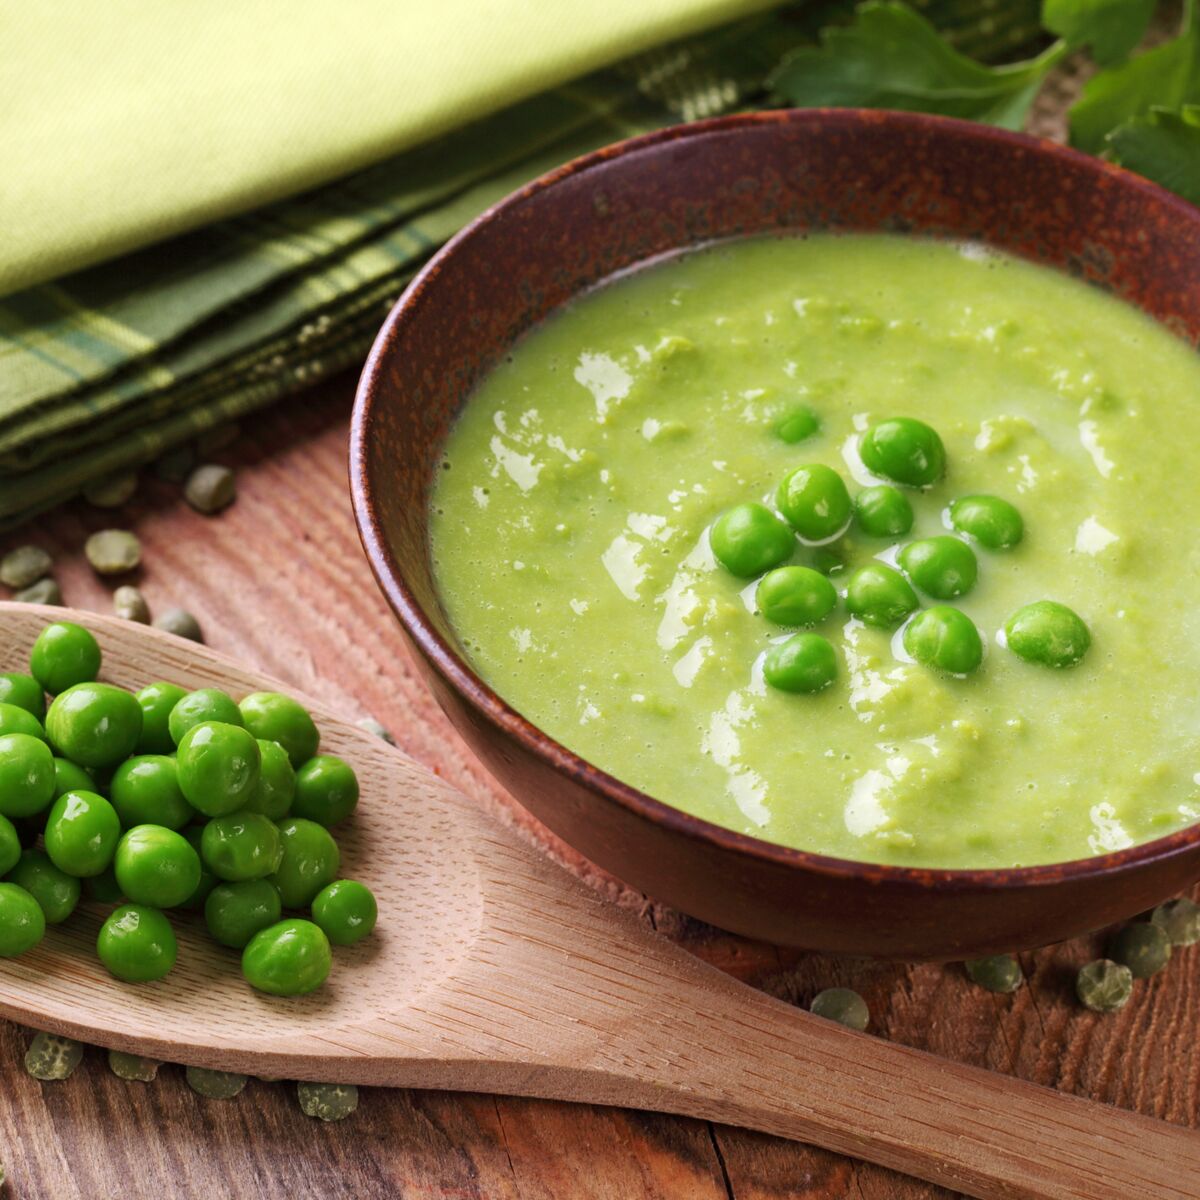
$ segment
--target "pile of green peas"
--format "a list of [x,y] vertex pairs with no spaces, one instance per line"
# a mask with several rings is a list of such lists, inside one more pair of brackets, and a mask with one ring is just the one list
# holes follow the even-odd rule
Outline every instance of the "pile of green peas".
[[0,675],[0,957],[20,955],[40,943],[47,925],[65,922],[83,897],[114,907],[96,938],[98,955],[113,977],[131,983],[155,981],[170,973],[177,959],[177,939],[165,910],[195,910],[219,944],[241,952],[242,974],[255,989],[284,997],[312,992],[328,978],[334,945],[351,945],[373,932],[377,903],[366,885],[339,877],[340,851],[328,828],[349,816],[357,806],[360,788],[353,769],[338,757],[319,753],[319,732],[306,708],[281,693],[256,692],[237,702],[215,687],[189,691],[169,682],[153,682],[135,694],[98,680],[102,652],[92,633],[75,623],[55,622],[42,630],[31,649],[29,672]]
[[[973,544],[995,553],[1013,549],[1025,534],[1020,511],[1001,497],[979,494],[960,496],[949,503],[945,514],[953,532],[902,543],[913,527],[915,512],[904,489],[927,491],[943,480],[947,454],[938,432],[914,418],[896,417],[873,424],[863,435],[858,450],[865,469],[885,482],[868,487],[852,498],[843,478],[830,467],[815,463],[794,468],[777,486],[773,509],[758,501],[739,504],[721,514],[708,533],[714,558],[735,577],[758,579],[755,595],[758,612],[775,625],[800,630],[772,644],[763,658],[763,678],[773,688],[792,693],[816,693],[831,685],[837,676],[837,658],[830,640],[811,629],[834,614],[840,593],[821,570],[789,563],[799,541],[820,551],[856,525],[866,537],[891,541],[896,566],[879,557],[850,573],[841,596],[848,614],[875,628],[900,630],[899,643],[910,658],[934,671],[966,677],[983,663],[984,643],[977,626],[961,608],[942,602],[922,610],[918,592],[940,602],[958,600],[975,586],[980,566]],[[1092,640],[1086,623],[1068,607],[1049,599],[1020,607],[1005,623],[1002,639],[1008,650],[1030,663],[1053,668],[1071,667],[1083,659]],[[818,432],[820,419],[811,409],[796,409],[777,428],[776,433],[790,445]]]

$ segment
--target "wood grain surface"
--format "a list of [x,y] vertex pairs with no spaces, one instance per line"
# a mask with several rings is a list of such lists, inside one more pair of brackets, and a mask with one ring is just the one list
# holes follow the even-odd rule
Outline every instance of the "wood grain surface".
[[[239,467],[240,499],[224,516],[208,520],[186,509],[176,488],[148,479],[127,510],[116,516],[79,503],[1,541],[0,552],[28,540],[51,549],[68,603],[107,612],[112,584],[94,577],[80,553],[87,532],[110,526],[134,527],[143,540],[145,563],[138,580],[154,608],[180,603],[200,617],[210,644],[319,698],[352,718],[371,714],[392,729],[401,747],[565,860],[583,877],[710,962],[795,1004],[834,984],[857,987],[869,1001],[876,1035],[1192,1127],[1200,1123],[1200,946],[1179,952],[1161,976],[1138,985],[1127,1008],[1107,1018],[1088,1013],[1072,999],[1073,971],[1101,949],[1102,934],[1021,956],[1030,985],[1007,998],[972,987],[957,966],[900,966],[815,956],[754,944],[698,925],[602,877],[547,840],[489,780],[424,693],[358,550],[345,483],[345,436],[353,379],[340,378],[255,420],[236,446],[215,457]],[[42,1085],[20,1067],[29,1032],[6,1024],[0,1030],[0,1155],[9,1171],[9,1194],[24,1197],[379,1197],[639,1200],[644,1197],[917,1199],[952,1194],[830,1153],[703,1122],[595,1107],[470,1095],[364,1089],[358,1113],[341,1124],[322,1125],[299,1112],[293,1084],[252,1082],[234,1101],[203,1100],[189,1091],[178,1068],[165,1067],[153,1084],[127,1083],[109,1073],[102,1053],[92,1050],[69,1081]]]

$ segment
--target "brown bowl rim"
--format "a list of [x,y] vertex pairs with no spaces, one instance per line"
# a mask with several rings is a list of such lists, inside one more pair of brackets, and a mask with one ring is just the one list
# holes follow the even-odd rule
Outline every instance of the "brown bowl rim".
[[1116,177],[1122,187],[1178,209],[1181,221],[1200,222],[1196,208],[1133,172],[1045,139],[953,118],[885,110],[816,108],[774,110],[714,118],[661,129],[602,147],[544,174],[480,214],[442,247],[416,276],[388,314],[372,346],[357,386],[349,438],[349,468],[352,503],[359,535],[373,573],[387,601],[415,646],[459,696],[501,733],[516,739],[527,751],[598,796],[685,839],[697,840],[756,864],[798,870],[829,878],[960,892],[1051,886],[1073,879],[1119,874],[1178,856],[1200,842],[1200,821],[1163,837],[1105,855],[1011,868],[934,868],[898,866],[828,856],[772,843],[691,815],[622,782],[554,740],[495,693],[438,632],[409,588],[382,534],[368,470],[366,449],[375,399],[393,342],[409,313],[419,309],[446,262],[499,215],[565,180],[633,153],[709,134],[763,126],[811,123],[849,127],[865,123],[917,128],[933,136],[970,143],[978,153],[997,143],[1068,161],[1099,178]]

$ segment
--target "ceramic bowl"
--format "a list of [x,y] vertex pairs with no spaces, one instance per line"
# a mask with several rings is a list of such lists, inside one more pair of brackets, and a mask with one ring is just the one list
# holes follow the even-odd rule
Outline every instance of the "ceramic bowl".
[[1200,876],[1200,825],[1117,853],[1065,863],[1008,870],[931,870],[845,861],[773,845],[693,817],[618,781],[531,725],[473,672],[441,607],[430,564],[428,496],[452,422],[477,383],[520,336],[550,311],[615,271],[716,238],[792,230],[877,230],[976,239],[1074,275],[1138,305],[1194,344],[1200,339],[1200,211],[1130,173],[1052,144],[978,125],[908,114],[809,109],[738,116],[669,129],[606,148],[544,176],[480,217],[434,257],[388,316],[362,375],[353,418],[350,464],[355,514],[371,566],[438,701],[487,768],[545,825],[600,866],[658,900],[739,934],[823,951],[911,959],[961,958],[1045,944],[1123,919],[1181,891]]

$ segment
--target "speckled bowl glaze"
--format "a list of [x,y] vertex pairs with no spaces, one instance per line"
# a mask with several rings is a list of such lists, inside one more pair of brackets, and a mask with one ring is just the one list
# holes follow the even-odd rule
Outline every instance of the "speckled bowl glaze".
[[1081,277],[1133,302],[1195,344],[1200,340],[1200,211],[1129,173],[1051,144],[977,125],[900,113],[810,109],[740,116],[669,129],[595,152],[539,179],[476,220],[433,259],[390,314],[367,362],[356,400],[349,457],[354,505],[363,547],[435,696],[476,753],[522,804],[561,838],[632,886],[697,917],[745,935],[830,952],[912,959],[962,958],[1049,943],[1128,917],[1183,889],[1200,876],[1200,826],[1105,857],[1012,870],[913,870],[839,860],[775,846],[692,817],[608,776],[527,722],[477,676],[455,641],[432,578],[427,523],[429,491],[450,426],[474,387],[517,338],[555,307],[615,271],[710,239],[783,230],[889,230],[980,240]]

